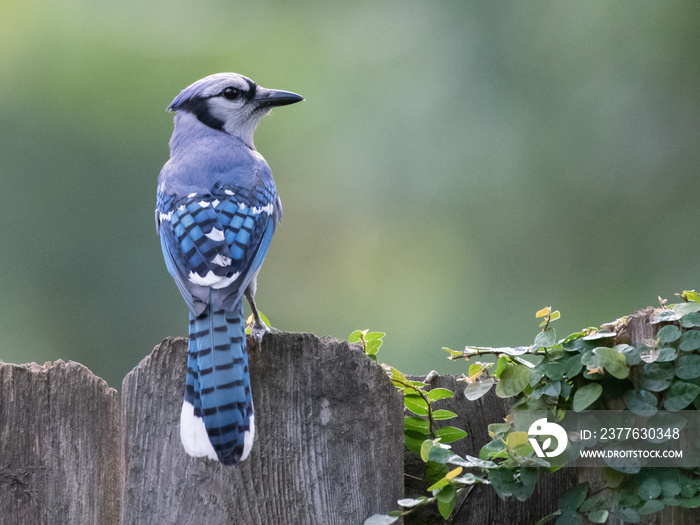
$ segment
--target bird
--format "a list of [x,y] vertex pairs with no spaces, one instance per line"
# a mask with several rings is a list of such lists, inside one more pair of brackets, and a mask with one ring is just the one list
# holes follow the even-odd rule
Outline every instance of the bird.
[[180,436],[185,452],[191,456],[214,459],[225,465],[235,465],[249,457],[254,440],[255,420],[249,373],[243,302],[244,296],[249,302],[253,317],[251,336],[259,346],[268,329],[260,316],[254,300],[258,274],[271,242],[276,226],[282,220],[282,206],[269,165],[254,146],[254,133],[260,121],[272,108],[296,103],[305,99],[296,93],[263,88],[247,77],[234,73],[217,73],[198,80],[180,92],[166,110],[174,112],[174,130],[169,142],[170,154],[158,177],[155,219],[166,266],[189,310],[189,328],[186,384],[180,419]]

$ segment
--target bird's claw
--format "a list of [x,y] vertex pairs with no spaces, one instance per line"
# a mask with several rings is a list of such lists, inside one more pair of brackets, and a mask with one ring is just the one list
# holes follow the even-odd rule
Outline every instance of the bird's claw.
[[256,341],[260,345],[265,334],[271,331],[264,323],[255,323],[252,327],[251,331],[251,335],[254,341]]

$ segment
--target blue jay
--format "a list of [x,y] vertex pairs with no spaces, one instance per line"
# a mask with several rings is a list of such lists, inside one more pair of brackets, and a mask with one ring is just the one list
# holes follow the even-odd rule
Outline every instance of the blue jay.
[[175,113],[173,133],[169,144],[171,153],[158,178],[156,224],[167,268],[189,308],[188,370],[180,423],[180,434],[185,451],[191,456],[215,459],[228,466],[246,459],[251,450],[255,432],[243,312],[243,295],[249,301],[254,318],[252,336],[259,344],[268,329],[261,320],[254,301],[257,275],[267,252],[277,223],[282,217],[281,204],[269,166],[253,145],[253,135],[260,120],[272,107],[292,104],[304,99],[292,92],[267,89],[258,86],[250,79],[234,73],[220,73],[203,78],[183,90],[167,108]]

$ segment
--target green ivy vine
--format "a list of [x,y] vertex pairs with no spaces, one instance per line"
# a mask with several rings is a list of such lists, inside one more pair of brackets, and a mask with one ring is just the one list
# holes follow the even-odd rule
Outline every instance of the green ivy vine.
[[[513,399],[513,410],[548,410],[563,414],[567,411],[621,409],[647,414],[662,411],[697,410],[700,406],[700,295],[693,290],[678,294],[683,302],[668,306],[665,301],[654,311],[651,322],[659,327],[656,338],[633,344],[624,335],[629,318],[625,317],[598,328],[590,327],[558,339],[553,324],[561,314],[547,307],[535,314],[541,321],[539,331],[530,345],[511,348],[468,347],[460,351],[444,348],[450,360],[466,360],[464,397],[471,402],[478,399],[495,387],[496,396]],[[482,447],[477,457],[455,455],[449,445],[467,435],[457,427],[435,428],[435,420],[455,418],[457,414],[434,406],[456,394],[444,387],[426,391],[427,383],[409,380],[394,367],[382,365],[392,382],[403,395],[405,407],[412,414],[404,417],[406,447],[425,461],[429,486],[426,494],[397,501],[402,509],[369,517],[363,525],[389,525],[421,506],[436,504],[441,515],[447,520],[453,513],[458,496],[477,483],[489,483],[503,500],[510,495],[524,501],[532,495],[540,475],[550,473],[558,469],[535,455],[525,433],[516,431],[512,417],[488,426],[491,441]],[[593,523],[605,523],[609,518],[637,524],[642,516],[658,512],[667,506],[700,507],[700,467],[690,468],[640,468],[635,470],[606,467],[600,470],[601,488],[593,491],[587,482],[578,484],[560,498],[557,511],[541,519],[536,525],[542,525],[556,518],[556,525],[575,525],[583,523],[584,517]],[[374,359],[385,334],[366,330],[353,332],[349,341],[361,343],[367,354]]]

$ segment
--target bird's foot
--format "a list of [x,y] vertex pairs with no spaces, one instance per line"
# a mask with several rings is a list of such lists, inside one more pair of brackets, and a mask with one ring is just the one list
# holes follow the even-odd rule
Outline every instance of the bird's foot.
[[251,335],[254,340],[260,345],[265,334],[271,331],[265,324],[261,322],[262,323],[257,323],[253,324],[251,331]]

